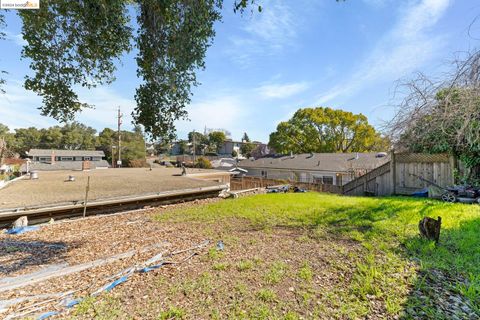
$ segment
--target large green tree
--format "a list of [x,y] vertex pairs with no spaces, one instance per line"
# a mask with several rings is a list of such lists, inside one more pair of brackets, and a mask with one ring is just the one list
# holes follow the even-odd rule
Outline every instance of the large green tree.
[[201,133],[199,132],[193,131],[188,133],[188,140],[191,144],[195,143],[195,154],[199,155],[204,153],[205,148],[208,146],[209,140],[208,142],[208,137]]
[[256,148],[256,145],[252,143],[251,142],[249,137],[247,133],[245,132],[243,135],[242,139],[242,143],[240,147],[240,153],[245,157],[250,158],[251,156],[252,151]]
[[[124,166],[129,166],[132,161],[140,160],[144,162],[146,153],[145,146],[145,142],[142,130],[138,127],[136,127],[133,132],[127,131],[121,131],[121,159]],[[96,141],[96,149],[104,151],[108,162],[112,162],[112,149],[115,154],[113,157],[116,161],[118,156],[117,157],[118,132],[109,128],[104,128],[99,134]]]
[[388,146],[388,141],[375,131],[374,127],[369,124],[367,118],[361,114],[357,114],[337,109],[319,107],[317,108],[311,108],[299,109],[290,120],[281,123],[277,126],[277,130],[270,135],[269,145],[280,153],[335,152],[361,152],[382,150],[383,151],[387,150]]
[[211,151],[219,152],[219,151],[222,146],[222,145],[226,139],[226,136],[224,132],[220,131],[214,131],[210,133],[209,132],[208,139],[209,143],[209,147]]

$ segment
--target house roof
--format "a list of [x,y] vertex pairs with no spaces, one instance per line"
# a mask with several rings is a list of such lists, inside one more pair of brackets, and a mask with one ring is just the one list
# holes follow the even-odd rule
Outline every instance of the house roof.
[[79,157],[83,156],[92,157],[104,157],[105,155],[103,151],[89,150],[65,150],[43,149],[31,149],[28,154],[29,157],[39,156],[40,157],[50,157],[53,152],[55,156],[66,157],[75,157],[75,156]]
[[352,170],[366,169],[371,170],[389,161],[389,156],[383,153],[383,157],[379,157],[380,153],[311,153],[306,154],[300,154],[285,156],[265,157],[254,160],[250,159],[246,159],[239,162],[239,166],[248,170],[250,168],[266,168],[275,169],[298,170],[319,171],[342,172],[348,172]]
[[[53,164],[41,163],[32,163],[29,167],[30,171],[45,171],[68,170],[82,170],[82,161],[58,161]],[[109,167],[109,163],[105,160],[99,161],[92,161],[90,165],[90,169],[107,168]],[[24,164],[21,168],[22,171],[26,171],[26,165]]]

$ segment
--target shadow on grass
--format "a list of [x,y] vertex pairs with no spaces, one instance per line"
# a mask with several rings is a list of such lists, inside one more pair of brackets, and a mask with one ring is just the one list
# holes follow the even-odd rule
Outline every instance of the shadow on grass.
[[[330,232],[357,238],[364,243],[368,243],[383,252],[386,248],[401,260],[414,262],[419,267],[412,287],[406,301],[401,307],[402,319],[480,319],[480,208],[477,216],[475,207],[466,205],[450,206],[434,200],[422,200],[399,197],[376,199],[361,201],[352,206],[346,205],[330,209],[318,217],[313,226],[325,225]],[[442,230],[439,244],[421,238],[418,229],[418,222],[425,216],[437,217],[439,215],[446,219],[448,223]],[[456,219],[457,210],[471,210],[467,220],[465,216]]]
[[461,222],[458,228],[442,229],[439,244],[437,245],[430,241],[422,239],[418,236],[409,238],[405,241],[406,253],[410,259],[414,260],[420,267],[416,280],[404,308],[403,319],[411,319],[418,317],[425,319],[480,319],[480,218]]
[[26,268],[30,266],[36,266],[43,265],[60,261],[64,258],[68,248],[76,246],[78,244],[68,244],[64,242],[25,241],[5,239],[0,241],[0,258],[2,262],[0,266],[0,274],[7,275]]

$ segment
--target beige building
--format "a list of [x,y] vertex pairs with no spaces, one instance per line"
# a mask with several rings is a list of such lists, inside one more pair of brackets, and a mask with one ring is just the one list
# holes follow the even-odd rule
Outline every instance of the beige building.
[[288,180],[308,183],[327,184],[331,184],[340,186],[359,176],[364,174],[376,168],[385,163],[390,159],[387,153],[311,153],[309,154],[301,154],[286,156],[268,157],[257,159],[246,159],[239,162],[238,166],[247,170],[246,176],[255,176],[270,179]]

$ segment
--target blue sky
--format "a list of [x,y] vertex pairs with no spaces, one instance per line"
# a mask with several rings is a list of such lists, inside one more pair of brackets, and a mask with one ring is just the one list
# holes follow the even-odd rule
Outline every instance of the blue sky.
[[[199,72],[198,77],[202,85],[195,89],[191,104],[188,108],[191,121],[177,122],[178,136],[183,139],[190,130],[203,131],[204,126],[230,130],[234,139],[240,139],[244,131],[253,139],[267,142],[270,134],[280,121],[286,120],[300,107],[327,106],[365,114],[371,123],[378,127],[392,116],[394,103],[393,94],[396,79],[408,77],[419,70],[428,74],[440,74],[456,53],[474,48],[478,41],[468,35],[469,25],[480,12],[480,3],[475,0],[349,0],[339,3],[333,0],[263,0],[263,13],[234,14],[229,0],[225,4],[223,21],[216,26],[217,36],[207,54],[205,71]],[[54,120],[41,116],[36,108],[42,103],[40,98],[22,88],[23,78],[29,72],[27,60],[19,61],[22,43],[19,20],[13,11],[7,14],[7,41],[0,41],[0,70],[8,71],[5,95],[0,95],[0,122],[14,128],[31,126],[44,127],[57,124]],[[90,90],[79,90],[81,100],[96,105],[95,110],[87,110],[78,115],[77,120],[100,130],[105,127],[115,127],[116,108],[119,104],[126,116],[125,128],[131,128],[129,115],[135,104],[133,97],[138,83],[133,51],[122,58],[122,63],[118,65],[117,80],[114,84]],[[480,25],[474,25],[470,30],[480,39]]]

